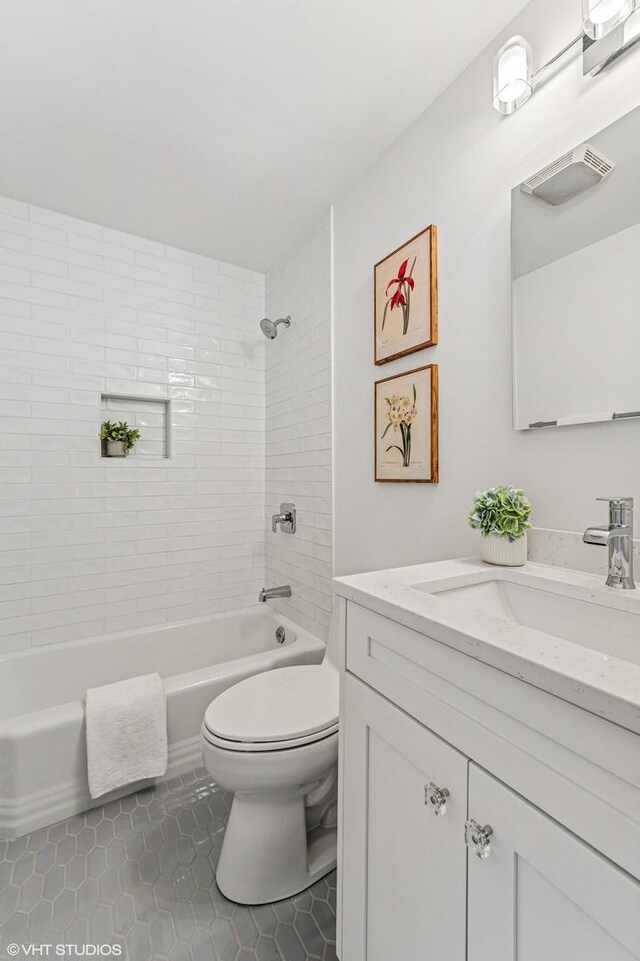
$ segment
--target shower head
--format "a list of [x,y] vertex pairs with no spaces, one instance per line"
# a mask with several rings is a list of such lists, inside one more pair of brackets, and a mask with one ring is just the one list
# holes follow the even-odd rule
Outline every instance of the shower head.
[[260,322],[260,329],[267,338],[272,340],[276,338],[278,333],[277,328],[279,324],[283,324],[287,327],[289,327],[291,322],[291,317],[288,315],[287,317],[279,319],[274,322],[267,318],[262,319]]

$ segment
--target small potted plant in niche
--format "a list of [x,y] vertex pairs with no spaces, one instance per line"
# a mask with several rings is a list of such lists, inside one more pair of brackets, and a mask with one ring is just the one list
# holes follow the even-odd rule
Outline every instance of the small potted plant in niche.
[[106,454],[107,457],[126,457],[129,452],[141,436],[139,430],[130,428],[128,424],[122,421],[118,422],[104,421],[101,426],[100,439],[105,442]]
[[481,532],[481,557],[486,562],[503,566],[523,566],[527,559],[527,532],[531,527],[530,519],[532,507],[524,491],[508,486],[498,486],[476,494],[473,509],[469,517],[471,527]]

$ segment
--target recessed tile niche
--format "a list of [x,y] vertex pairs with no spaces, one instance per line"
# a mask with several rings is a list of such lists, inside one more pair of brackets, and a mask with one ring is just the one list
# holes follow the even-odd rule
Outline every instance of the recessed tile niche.
[[[115,394],[101,394],[102,421],[126,421],[130,427],[138,429],[142,436],[127,456],[127,460],[161,459],[170,457],[170,400]],[[101,441],[101,456],[106,458],[106,443]]]

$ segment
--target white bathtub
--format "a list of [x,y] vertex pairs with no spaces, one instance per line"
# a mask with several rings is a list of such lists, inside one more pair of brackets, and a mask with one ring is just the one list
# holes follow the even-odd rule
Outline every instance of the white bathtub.
[[[175,624],[53,645],[0,657],[0,838],[12,838],[52,823],[139,788],[141,782],[93,802],[88,794],[84,720],[85,689],[156,671],[164,678],[168,709],[169,764],[165,779],[187,771],[200,764],[200,729],[204,711],[213,698],[229,686],[253,674],[289,664],[319,663],[324,655],[324,643],[263,605],[253,608]],[[278,625],[285,626],[285,644],[279,645],[274,634]]]

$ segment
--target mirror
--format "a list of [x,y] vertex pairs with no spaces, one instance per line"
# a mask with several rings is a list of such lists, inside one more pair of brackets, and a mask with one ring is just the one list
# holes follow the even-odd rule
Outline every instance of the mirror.
[[514,426],[515,430],[613,420],[640,415],[640,107],[630,113],[512,190],[512,253]]

